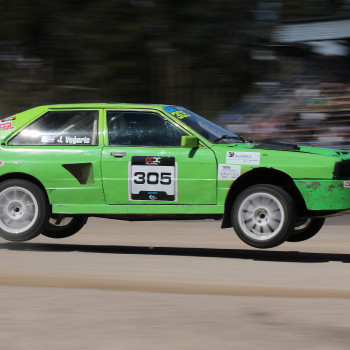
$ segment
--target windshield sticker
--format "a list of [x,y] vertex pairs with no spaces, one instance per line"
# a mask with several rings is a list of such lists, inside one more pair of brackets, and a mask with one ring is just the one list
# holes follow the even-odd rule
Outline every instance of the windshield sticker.
[[138,156],[133,156],[131,162],[129,162],[129,200],[141,200],[164,201],[177,201],[177,164],[174,157]]
[[187,117],[188,117],[192,116],[184,111],[178,110],[177,110],[172,107],[168,106],[162,108],[167,112],[171,114],[179,119],[183,119]]
[[221,180],[234,180],[238,178],[241,174],[241,166],[239,165],[233,165],[219,164],[218,167],[218,179]]
[[190,117],[191,115],[183,111],[175,111],[171,113],[171,114],[175,116],[179,119],[184,119],[182,118]]
[[228,151],[226,154],[226,163],[229,164],[254,165],[259,165],[260,163],[260,152],[238,152]]
[[0,124],[0,131],[4,131],[13,130],[16,128],[12,125],[12,120],[10,121],[1,121]]
[[167,106],[162,108],[167,112],[171,114],[171,113],[176,112],[176,108],[175,110],[174,108],[170,106]]

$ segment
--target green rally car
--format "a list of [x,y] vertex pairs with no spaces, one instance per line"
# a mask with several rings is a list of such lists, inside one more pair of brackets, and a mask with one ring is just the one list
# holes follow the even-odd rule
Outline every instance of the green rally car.
[[56,105],[36,107],[0,121],[0,237],[12,241],[26,241],[40,234],[54,238],[63,238],[74,234],[84,226],[89,216],[127,220],[192,219],[222,219],[222,228],[233,227],[238,236],[246,243],[256,248],[271,248],[286,241],[297,242],[312,238],[321,228],[326,216],[343,213],[350,209],[350,152],[277,143],[251,143],[180,106],[137,104],[107,104],[92,104]]

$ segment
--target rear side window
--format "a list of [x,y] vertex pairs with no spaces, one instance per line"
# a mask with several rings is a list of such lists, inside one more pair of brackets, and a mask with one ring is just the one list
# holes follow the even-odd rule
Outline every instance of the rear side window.
[[9,142],[9,145],[52,145],[56,146],[61,145],[67,146],[96,145],[98,144],[98,111],[81,111],[52,111],[48,112],[31,124],[26,127]]

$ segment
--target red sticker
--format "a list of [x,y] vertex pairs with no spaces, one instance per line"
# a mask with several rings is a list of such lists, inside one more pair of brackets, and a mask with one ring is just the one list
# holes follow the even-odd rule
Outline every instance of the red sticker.
[[350,181],[344,181],[344,187],[350,187]]
[[12,126],[12,121],[7,121],[9,122],[1,122],[0,125],[0,131],[2,131],[14,129],[13,124]]

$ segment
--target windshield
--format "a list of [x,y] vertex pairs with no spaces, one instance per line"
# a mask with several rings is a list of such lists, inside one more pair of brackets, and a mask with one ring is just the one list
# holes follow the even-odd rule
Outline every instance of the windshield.
[[189,127],[209,141],[213,143],[223,143],[242,142],[239,136],[234,134],[196,114],[182,107],[178,106],[165,106],[164,110],[180,120]]

